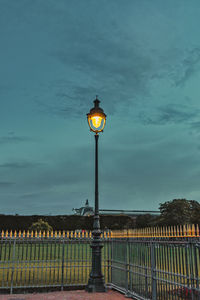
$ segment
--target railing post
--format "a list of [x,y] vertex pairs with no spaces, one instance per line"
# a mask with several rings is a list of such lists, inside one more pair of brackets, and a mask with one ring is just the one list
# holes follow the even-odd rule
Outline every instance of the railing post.
[[148,296],[148,281],[147,268],[145,268],[145,293],[146,299]]
[[156,300],[157,299],[156,282],[156,270],[155,253],[155,247],[154,242],[151,242],[151,271],[152,287],[152,300]]
[[194,298],[194,288],[195,290],[194,281],[194,272],[193,267],[194,267],[193,263],[192,250],[194,250],[193,246],[190,240],[189,243],[189,259],[190,271],[191,287],[191,299],[193,300]]
[[[194,265],[195,270],[195,274],[196,288],[197,289],[199,290],[200,288],[198,274],[198,263],[197,252],[197,248],[200,247],[200,244],[198,247],[198,244],[194,244],[194,249],[193,247],[194,251],[194,261],[195,267]],[[198,292],[199,294],[199,299],[200,297],[200,291]]]
[[110,237],[106,240],[107,246],[107,259],[108,257],[107,261],[108,275],[108,283],[110,283],[111,279],[110,273],[111,271],[111,266],[110,268],[111,262],[111,242]]
[[130,277],[130,245],[129,238],[126,238],[126,292],[125,296],[128,298],[132,298],[130,291],[130,281],[129,283]]
[[110,259],[110,280],[112,284],[113,282],[113,249],[114,247],[113,242],[113,238],[110,239],[111,244],[111,248]]
[[189,247],[188,242],[185,247],[185,263],[186,271],[187,285],[188,290],[190,287],[189,273],[189,269],[188,254],[188,249]]
[[10,294],[14,293],[13,292],[13,279],[14,275],[15,263],[15,250],[16,242],[16,238],[14,238],[13,249],[12,262],[12,266],[11,281]]
[[64,239],[63,237],[62,244],[62,270],[61,285],[61,291],[63,291],[64,283]]

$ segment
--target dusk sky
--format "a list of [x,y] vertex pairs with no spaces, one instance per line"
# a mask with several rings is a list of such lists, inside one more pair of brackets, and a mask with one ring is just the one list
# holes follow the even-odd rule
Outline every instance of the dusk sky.
[[0,0],[0,214],[71,214],[73,209],[82,206],[88,198],[91,206],[94,202],[94,134],[89,131],[86,115],[93,106],[93,100],[98,96],[107,118],[105,129],[99,138],[99,194],[100,208],[105,209],[158,210],[160,203],[177,198],[200,200],[200,0],[194,0],[103,0],[99,1],[95,0]]

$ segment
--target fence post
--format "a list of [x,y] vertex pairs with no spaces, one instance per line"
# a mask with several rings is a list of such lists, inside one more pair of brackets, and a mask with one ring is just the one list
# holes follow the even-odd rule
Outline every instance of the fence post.
[[155,253],[155,247],[154,242],[151,242],[151,271],[152,287],[152,300],[156,300],[157,299],[156,282],[156,270]]
[[188,242],[185,247],[185,263],[186,271],[187,285],[188,290],[190,287],[189,274],[189,270],[188,255],[188,247],[189,249]]
[[129,238],[126,238],[126,292],[125,296],[128,298],[132,298],[130,291],[130,245]]
[[12,262],[12,266],[11,281],[10,294],[14,293],[13,292],[13,280],[15,265],[15,250],[16,242],[16,238],[14,238],[13,249]]
[[113,244],[113,239],[111,238],[110,242],[111,240],[111,249],[110,264],[110,280],[112,284],[113,282],[113,247],[114,249]]
[[107,245],[107,261],[108,275],[108,285],[111,281],[111,277],[110,274],[111,270],[110,272],[111,268],[110,269],[111,261],[111,242],[109,237],[109,240],[106,241]]
[[193,262],[192,251],[196,249],[194,249],[192,244],[191,241],[189,241],[189,259],[190,271],[191,287],[191,299],[193,300],[194,298],[194,288],[195,290],[194,281],[194,273],[193,266],[194,268]]
[[61,291],[63,291],[64,283],[64,239],[63,237],[62,244],[62,271],[61,286]]
[[[199,285],[198,270],[198,263],[197,252],[197,248],[200,247],[200,244],[198,247],[198,244],[194,244],[194,255],[195,271],[195,277],[196,283],[196,287],[199,291],[200,286]],[[198,292],[199,294],[199,299],[200,297],[200,291]]]

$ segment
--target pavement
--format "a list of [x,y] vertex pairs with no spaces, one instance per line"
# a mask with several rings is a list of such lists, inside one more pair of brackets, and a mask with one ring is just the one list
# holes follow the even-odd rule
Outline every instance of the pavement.
[[123,300],[127,299],[124,295],[112,290],[109,290],[105,293],[90,293],[86,292],[83,290],[80,290],[76,291],[70,291],[56,292],[42,293],[24,294],[0,295],[0,300]]

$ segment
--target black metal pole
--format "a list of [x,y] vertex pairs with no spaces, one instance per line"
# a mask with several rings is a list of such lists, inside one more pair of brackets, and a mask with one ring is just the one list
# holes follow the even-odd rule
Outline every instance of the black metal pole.
[[86,287],[86,291],[91,292],[105,292],[106,290],[101,268],[101,250],[103,246],[101,242],[101,234],[99,216],[99,209],[98,188],[98,139],[99,137],[97,133],[95,136],[95,210],[93,227],[92,236],[93,238],[91,246],[92,250],[92,268],[89,279],[88,284]]
[[[99,202],[98,195],[99,197],[98,188],[98,142],[99,136],[97,133],[95,136],[95,216],[98,216],[98,221],[99,219]],[[100,229],[100,224],[98,224],[98,229]]]

